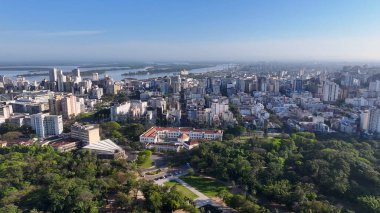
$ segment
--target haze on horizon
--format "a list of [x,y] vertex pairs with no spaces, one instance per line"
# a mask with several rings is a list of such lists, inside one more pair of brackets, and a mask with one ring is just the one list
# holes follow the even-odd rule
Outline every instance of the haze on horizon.
[[0,9],[0,62],[19,61],[69,60],[80,61],[90,60],[161,61],[211,61],[298,60],[345,60],[380,61],[380,1],[362,0],[331,1],[326,0],[314,1],[290,0],[278,1],[272,0],[264,1],[242,0],[233,1],[223,0],[209,0],[179,1],[171,0],[155,1],[151,0],[133,1],[89,1],[53,1],[43,0],[37,1],[3,0]]

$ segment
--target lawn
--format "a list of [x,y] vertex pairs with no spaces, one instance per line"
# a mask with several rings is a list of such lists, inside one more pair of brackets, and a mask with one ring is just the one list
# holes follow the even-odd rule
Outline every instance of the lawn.
[[150,158],[146,160],[143,162],[144,163],[137,165],[140,167],[138,168],[144,169],[149,168],[155,165],[154,164],[154,163],[152,159]]
[[214,180],[209,178],[197,176],[189,176],[187,175],[179,178],[181,179],[204,194],[209,197],[216,197],[219,191],[223,189],[229,190],[228,189],[225,185]]
[[158,170],[147,172],[144,174],[149,175],[156,175],[160,173],[161,171],[159,168]]
[[185,187],[179,183],[173,180],[170,181],[165,183],[166,186],[171,186],[169,187],[176,186],[176,190],[181,193],[188,198],[192,200],[195,200],[198,196]]

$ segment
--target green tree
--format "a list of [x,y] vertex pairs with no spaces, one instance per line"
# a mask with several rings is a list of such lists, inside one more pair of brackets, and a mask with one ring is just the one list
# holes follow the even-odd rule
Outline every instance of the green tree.
[[4,134],[8,132],[15,131],[19,128],[16,124],[10,123],[5,123],[1,125],[0,126],[0,134]]
[[372,212],[380,212],[380,197],[376,196],[361,196],[357,198],[359,202],[367,211]]

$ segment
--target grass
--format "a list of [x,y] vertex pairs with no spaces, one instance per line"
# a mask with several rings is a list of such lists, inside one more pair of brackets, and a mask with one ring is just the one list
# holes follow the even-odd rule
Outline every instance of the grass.
[[198,196],[185,187],[179,183],[175,181],[171,180],[171,181],[165,183],[165,185],[171,187],[175,186],[177,191],[184,195],[186,197],[192,200],[195,200]]
[[204,194],[209,197],[216,197],[219,191],[224,189],[227,190],[229,189],[225,186],[225,185],[214,180],[209,178],[197,176],[189,176],[187,175],[179,178],[181,179]]
[[138,168],[144,169],[152,167],[154,164],[153,160],[150,158],[148,159],[144,162],[143,163],[138,165],[140,167]]
[[149,175],[155,175],[160,173],[162,171],[159,169],[154,171],[148,172],[145,174]]

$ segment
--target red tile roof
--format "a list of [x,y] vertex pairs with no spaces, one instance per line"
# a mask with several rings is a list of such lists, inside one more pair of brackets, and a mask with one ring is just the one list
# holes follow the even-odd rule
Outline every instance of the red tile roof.
[[222,134],[223,132],[223,130],[209,130],[197,129],[189,127],[152,127],[144,133],[143,134],[142,136],[145,137],[154,137],[157,133],[159,131],[172,131],[189,132],[197,132],[207,134]]

